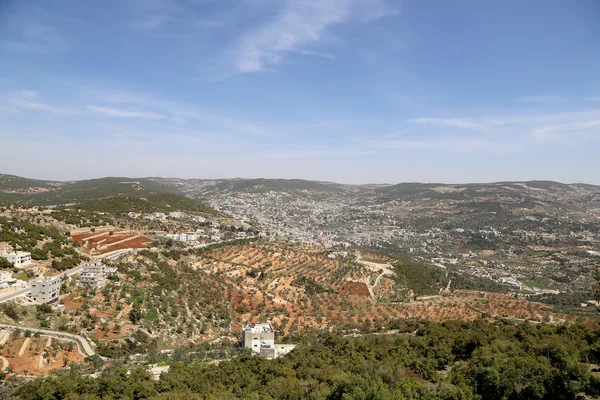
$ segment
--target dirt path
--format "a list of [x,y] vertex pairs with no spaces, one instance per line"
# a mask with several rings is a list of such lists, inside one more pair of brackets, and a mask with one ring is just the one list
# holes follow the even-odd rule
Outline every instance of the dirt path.
[[29,346],[31,340],[30,338],[26,338],[22,345],[20,350],[18,354],[19,357],[22,357]]
[[1,356],[0,357],[0,361],[1,359],[3,364],[2,369],[2,371],[6,371],[7,367],[8,369],[9,364],[8,360],[5,357]]
[[5,345],[10,337],[10,331],[5,330],[0,333],[0,345],[3,346]]
[[366,267],[373,272],[382,271],[377,277],[373,285],[370,284],[370,278],[365,279],[364,283],[366,284],[369,292],[372,299],[376,299],[374,291],[382,277],[387,276],[394,276],[395,274],[394,270],[392,265],[385,263],[378,263],[363,261],[359,253],[356,258],[356,262]]
[[[42,369],[43,369],[45,365],[44,360],[44,351],[42,351],[40,355],[39,364],[39,368]],[[46,348],[50,347],[52,342],[52,338],[50,337],[49,336],[45,346],[45,348]]]

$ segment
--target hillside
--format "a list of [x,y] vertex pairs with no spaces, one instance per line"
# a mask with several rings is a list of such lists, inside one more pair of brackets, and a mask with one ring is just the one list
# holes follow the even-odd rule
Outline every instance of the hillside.
[[64,205],[84,211],[94,211],[114,213],[125,213],[130,211],[149,212],[161,211],[165,212],[177,210],[186,211],[194,211],[215,214],[213,210],[198,201],[186,197],[173,185],[163,184],[152,179],[142,178],[136,179],[117,177],[111,177],[71,182],[57,182],[34,180],[7,175],[0,175],[0,202],[17,202],[31,206]]
[[122,214],[132,211],[145,213],[179,211],[186,211],[201,212],[211,214],[217,214],[214,210],[204,205],[197,201],[181,195],[169,193],[149,192],[147,194],[137,193],[139,197],[119,195],[92,201],[68,206],[68,208],[89,211],[95,211]]
[[358,400],[365,399],[492,400],[597,398],[600,393],[600,379],[594,369],[600,361],[594,340],[600,333],[597,329],[577,325],[572,327],[532,326],[528,324],[491,324],[482,319],[472,323],[426,324],[398,321],[395,334],[369,335],[362,337],[348,337],[332,334],[310,339],[310,345],[301,346],[282,359],[270,360],[244,355],[218,362],[211,360],[215,351],[206,345],[181,348],[172,355],[164,355],[159,358],[172,365],[169,371],[162,374],[159,381],[152,381],[142,367],[132,367],[130,372],[118,367],[113,367],[93,378],[76,373],[27,382],[15,392],[21,399],[28,400],[68,398],[79,399],[105,398],[165,400],[170,399],[337,399]]

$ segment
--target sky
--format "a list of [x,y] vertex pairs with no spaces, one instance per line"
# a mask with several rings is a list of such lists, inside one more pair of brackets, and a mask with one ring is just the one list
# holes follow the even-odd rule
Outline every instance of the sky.
[[41,179],[72,180],[107,176],[205,178],[297,178],[350,183],[394,183],[412,181],[458,183],[537,179],[600,184],[600,3],[596,0],[117,0],[92,1],[76,0],[0,0],[0,172]]

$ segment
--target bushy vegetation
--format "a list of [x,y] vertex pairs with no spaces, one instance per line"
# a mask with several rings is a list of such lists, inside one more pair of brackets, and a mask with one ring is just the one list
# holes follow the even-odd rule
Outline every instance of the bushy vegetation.
[[591,298],[591,294],[588,292],[565,292],[567,293],[549,294],[551,293],[537,295],[528,297],[530,301],[536,301],[555,306],[562,307],[580,307],[582,303],[586,303]]
[[439,289],[447,281],[444,270],[425,264],[407,259],[403,258],[391,262],[396,272],[396,279],[398,283],[408,288],[412,289],[415,294],[420,295],[427,295],[439,293]]
[[112,225],[115,223],[112,217],[95,212],[84,211],[80,210],[57,210],[52,213],[52,217],[67,224],[74,225],[80,227],[92,227],[108,225]]
[[116,398],[123,399],[342,399],[348,400],[359,399],[574,399],[600,395],[600,378],[590,372],[587,363],[600,363],[599,330],[579,325],[557,326],[501,323],[493,324],[479,320],[472,323],[419,324],[416,335],[367,336],[359,338],[344,338],[329,333],[300,347],[284,358],[273,360],[244,356],[214,365],[201,364],[184,357],[185,363],[174,363],[168,373],[162,375],[159,381],[151,381],[142,368],[134,368],[129,375],[125,368],[110,368],[98,378],[83,377],[75,372],[64,376],[27,382],[17,389],[17,395],[23,400]]
[[293,285],[298,286],[303,286],[307,295],[311,296],[316,294],[327,293],[332,293],[335,291],[330,288],[326,288],[326,287],[316,282],[314,279],[305,277],[306,276],[302,276],[293,281]]
[[[134,263],[122,262],[115,264],[121,274],[127,277],[121,284],[120,292],[114,293],[115,301],[125,297],[132,307],[129,318],[132,323],[141,325],[150,330],[165,329],[165,323],[169,335],[184,335],[190,337],[211,327],[222,329],[228,328],[231,318],[224,295],[223,283],[217,278],[211,279],[200,271],[193,270],[183,259],[174,266],[169,264],[170,259],[159,253],[144,250],[139,252]],[[179,257],[185,257],[186,252],[179,252]],[[141,283],[145,285],[142,291],[140,287]]]
[[145,213],[179,211],[187,211],[202,212],[210,214],[215,214],[214,210],[196,201],[181,195],[166,193],[147,193],[140,197],[136,196],[117,196],[101,199],[79,204],[70,208],[91,212],[103,212],[115,214],[123,214],[132,211]]
[[43,252],[37,251],[33,255],[33,251],[38,244],[38,242],[45,241],[44,248],[47,252],[53,249],[57,250],[64,245],[68,244],[68,238],[55,228],[50,228],[34,224],[24,220],[19,220],[15,218],[11,219],[0,217],[0,242],[6,242],[20,250],[32,252],[32,258],[35,254],[39,259],[43,259]]
[[489,279],[483,278],[476,276],[455,271],[449,271],[447,277],[452,280],[451,289],[459,289],[474,290],[487,291],[499,293],[506,293],[510,292],[510,288],[508,286],[497,283]]

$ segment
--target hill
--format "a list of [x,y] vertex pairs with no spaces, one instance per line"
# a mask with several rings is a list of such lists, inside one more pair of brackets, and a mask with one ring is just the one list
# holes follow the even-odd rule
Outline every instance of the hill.
[[67,206],[69,208],[87,211],[91,211],[106,212],[116,214],[122,214],[132,211],[144,213],[179,211],[186,211],[201,212],[209,214],[217,214],[214,210],[197,201],[181,195],[169,193],[150,192],[142,197],[138,197],[118,195],[88,202]]
[[179,210],[184,211],[196,211],[214,214],[213,210],[196,200],[188,198],[172,184],[164,184],[158,181],[147,178],[136,179],[121,177],[111,177],[70,182],[59,182],[28,179],[10,175],[0,175],[0,201],[9,202],[17,202],[32,206],[64,205],[86,211],[94,211],[118,213],[123,213],[134,210],[142,212],[169,211]]

